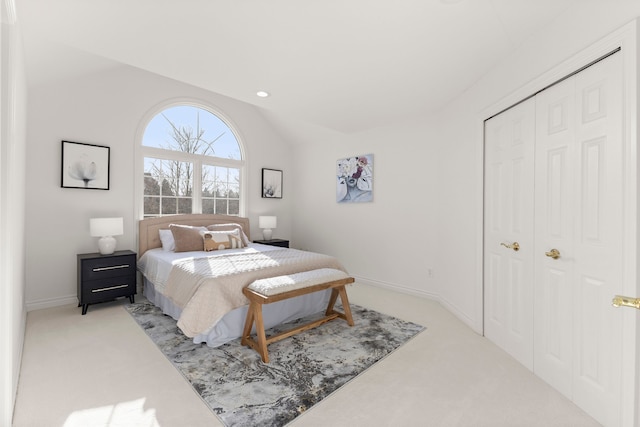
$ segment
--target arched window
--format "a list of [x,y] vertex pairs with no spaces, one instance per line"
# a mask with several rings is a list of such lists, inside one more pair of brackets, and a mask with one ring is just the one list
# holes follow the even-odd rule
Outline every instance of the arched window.
[[191,105],[180,105],[167,108],[152,118],[145,130],[142,139],[142,153],[144,168],[143,217],[153,217],[176,214],[205,213],[240,215],[242,211],[242,193],[243,150],[236,136],[228,124],[219,117],[206,109]]

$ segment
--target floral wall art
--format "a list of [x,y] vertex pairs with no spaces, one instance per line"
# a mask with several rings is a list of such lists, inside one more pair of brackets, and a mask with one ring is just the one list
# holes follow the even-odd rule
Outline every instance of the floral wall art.
[[90,144],[62,141],[62,157],[61,180],[61,186],[65,188],[73,188],[96,189],[109,190],[110,156],[110,147]]
[[337,203],[350,203],[371,202],[373,199],[373,154],[358,156],[337,160]]

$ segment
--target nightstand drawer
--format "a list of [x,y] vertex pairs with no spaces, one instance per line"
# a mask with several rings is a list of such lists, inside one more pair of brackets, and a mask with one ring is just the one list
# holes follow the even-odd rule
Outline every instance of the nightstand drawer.
[[87,259],[82,261],[82,275],[83,279],[88,281],[113,277],[135,275],[136,271],[136,255],[128,255],[126,256],[120,256],[115,258],[111,257]]
[[82,288],[82,300],[84,304],[88,304],[110,300],[118,297],[131,295],[136,293],[136,275],[127,277],[125,276],[92,281],[85,281]]

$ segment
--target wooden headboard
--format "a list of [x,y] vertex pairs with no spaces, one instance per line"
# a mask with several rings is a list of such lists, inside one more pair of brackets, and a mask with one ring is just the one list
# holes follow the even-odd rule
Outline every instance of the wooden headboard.
[[250,228],[249,219],[245,217],[209,214],[186,214],[184,215],[171,215],[162,217],[148,218],[139,221],[138,248],[138,256],[142,256],[147,250],[160,247],[162,246],[159,235],[159,229],[168,229],[170,224],[176,224],[196,226],[206,226],[216,224],[236,223],[241,225],[246,235],[250,240]]

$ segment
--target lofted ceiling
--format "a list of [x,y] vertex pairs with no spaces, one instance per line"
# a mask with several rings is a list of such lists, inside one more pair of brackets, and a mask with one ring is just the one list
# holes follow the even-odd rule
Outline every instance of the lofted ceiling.
[[[437,111],[463,92],[534,33],[542,29],[568,8],[586,0],[308,0],[18,0],[17,16],[23,35],[29,85],[37,85],[63,76],[70,77],[123,63],[261,107],[274,117],[288,117],[342,133],[358,132],[398,121],[405,117]],[[268,91],[272,95],[262,99],[255,95],[258,90]]]

